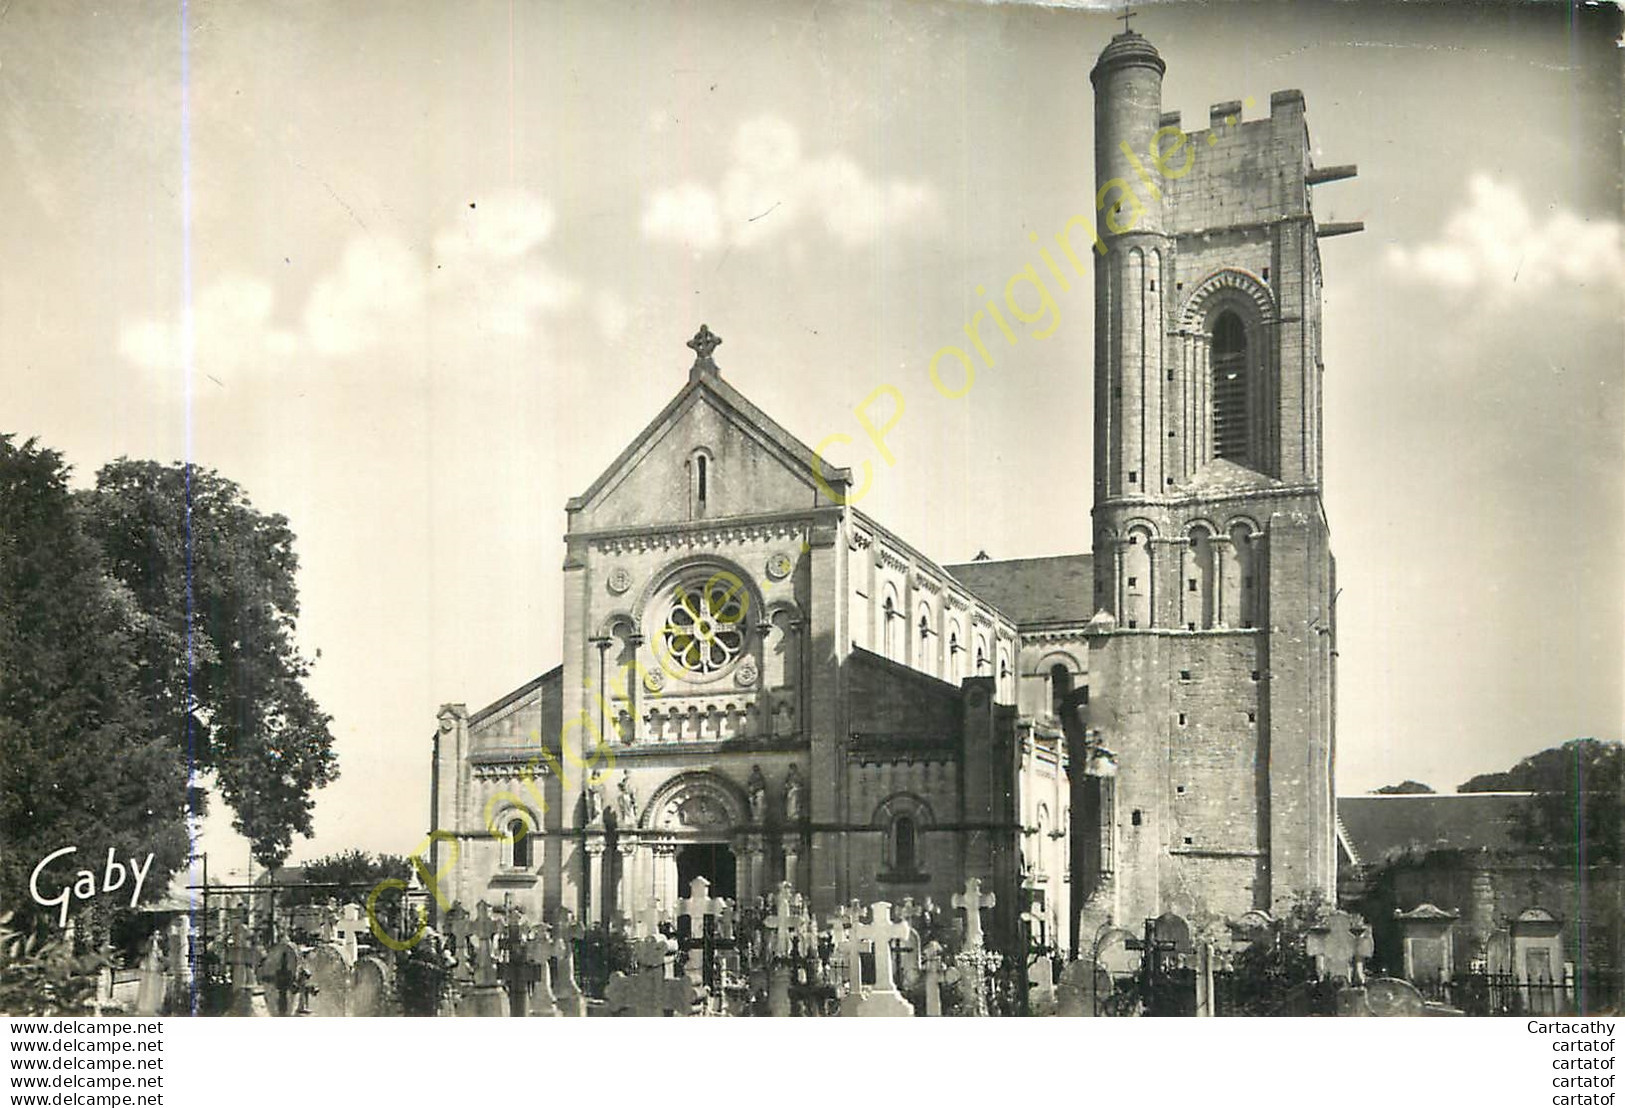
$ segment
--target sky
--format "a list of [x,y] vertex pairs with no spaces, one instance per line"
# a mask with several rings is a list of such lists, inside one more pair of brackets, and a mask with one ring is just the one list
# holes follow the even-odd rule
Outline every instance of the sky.
[[[930,388],[926,362],[1010,276],[1039,260],[1034,244],[1093,206],[1091,63],[1118,25],[1109,12],[1007,3],[216,3],[88,5],[12,0],[0,20],[0,424],[63,452],[82,484],[116,456],[195,461],[239,482],[259,509],[286,514],[298,538],[301,645],[318,658],[310,688],[332,717],[342,777],[318,796],[315,838],[295,841],[295,861],[351,847],[405,854],[427,824],[429,742],[440,703],[483,705],[559,662],[563,503],[582,491],[687,379],[687,340],[704,321],[725,339],[715,358],[728,380],[807,443],[848,433],[830,462],[876,467],[863,509],[941,562],[1067,553],[1089,548],[1092,298],[1086,280],[1059,298],[1054,333],[1004,347],[959,400]],[[1135,23],[1167,60],[1163,105],[1201,128],[1211,104],[1302,89],[1317,163],[1359,163],[1358,179],[1316,187],[1319,219],[1365,221],[1365,233],[1324,240],[1326,501],[1339,568],[1339,792],[1416,778],[1443,789],[1575,736],[1622,737],[1625,353],[1618,16],[1595,7],[1141,3]],[[866,444],[853,410],[888,383],[905,398],[885,465]],[[203,840],[220,865],[248,857],[217,804]]]

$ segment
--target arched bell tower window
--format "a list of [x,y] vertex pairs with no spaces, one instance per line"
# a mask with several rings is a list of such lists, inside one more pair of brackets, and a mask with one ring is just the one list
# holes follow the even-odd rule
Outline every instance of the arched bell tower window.
[[1215,457],[1245,462],[1249,459],[1249,394],[1247,336],[1243,323],[1234,311],[1223,311],[1213,324],[1211,353],[1212,381],[1213,451]]
[[1073,685],[1072,674],[1069,668],[1063,663],[1056,663],[1050,669],[1050,683],[1052,715],[1058,719],[1062,716],[1064,699],[1071,693]]

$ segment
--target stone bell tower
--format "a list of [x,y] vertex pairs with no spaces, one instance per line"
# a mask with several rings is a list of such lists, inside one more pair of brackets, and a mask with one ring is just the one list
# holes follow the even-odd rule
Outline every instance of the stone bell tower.
[[1310,893],[1334,894],[1334,579],[1321,491],[1320,238],[1360,229],[1354,224],[1316,224],[1309,199],[1312,185],[1354,175],[1353,167],[1317,169],[1311,160],[1301,92],[1274,92],[1267,117],[1243,121],[1247,101],[1215,104],[1205,129],[1188,133],[1160,99],[1165,63],[1147,38],[1126,29],[1111,40],[1094,66],[1096,175],[1093,621],[1090,636],[1090,686],[1084,721],[1090,746],[1109,751],[1117,774],[1109,784],[1074,776],[1081,941],[1104,921],[1126,926],[1167,911],[1205,920],[1280,908]]

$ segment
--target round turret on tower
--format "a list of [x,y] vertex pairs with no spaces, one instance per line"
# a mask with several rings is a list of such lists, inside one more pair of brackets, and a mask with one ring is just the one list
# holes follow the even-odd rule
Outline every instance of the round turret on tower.
[[[1136,181],[1134,160],[1136,156],[1145,162],[1161,120],[1161,81],[1167,67],[1154,46],[1138,32],[1126,31],[1115,35],[1102,51],[1089,74],[1095,93],[1096,190],[1115,180]],[[1137,229],[1149,231],[1160,230],[1160,213],[1149,209],[1140,220]]]

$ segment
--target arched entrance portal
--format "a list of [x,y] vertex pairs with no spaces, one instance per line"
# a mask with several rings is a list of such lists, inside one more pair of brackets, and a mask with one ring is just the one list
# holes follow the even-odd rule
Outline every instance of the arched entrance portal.
[[693,843],[680,848],[676,854],[679,896],[687,896],[694,877],[704,877],[709,883],[709,896],[737,900],[736,859],[733,851],[724,843]]

